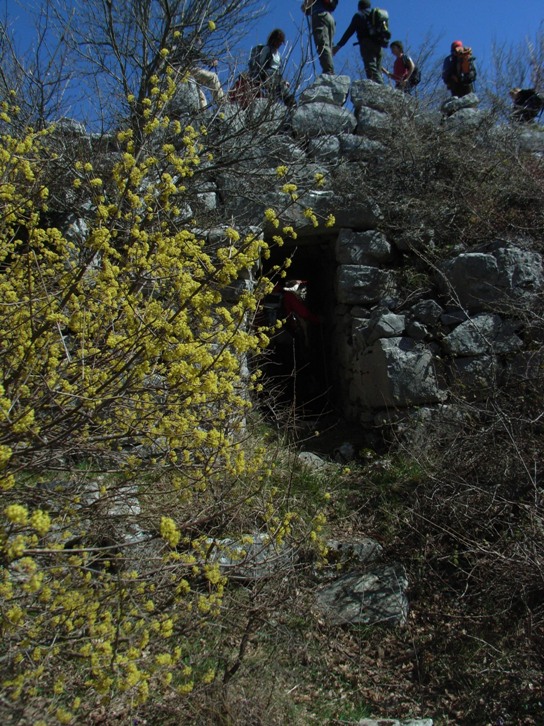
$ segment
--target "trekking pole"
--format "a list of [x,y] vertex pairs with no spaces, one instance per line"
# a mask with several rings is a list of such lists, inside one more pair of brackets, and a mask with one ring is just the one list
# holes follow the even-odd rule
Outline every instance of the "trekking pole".
[[314,76],[316,75],[315,58],[313,49],[312,38],[311,24],[309,15],[305,15],[308,29],[308,36],[309,40],[308,41],[310,50],[310,54]]
[[304,0],[302,4],[302,11],[306,19],[306,24],[308,27],[308,43],[310,47],[310,57],[312,60],[312,67],[315,77],[315,63],[314,48],[312,44],[312,27],[310,21],[310,16],[306,14],[306,11],[310,9],[314,5],[315,1],[311,2],[308,0]]

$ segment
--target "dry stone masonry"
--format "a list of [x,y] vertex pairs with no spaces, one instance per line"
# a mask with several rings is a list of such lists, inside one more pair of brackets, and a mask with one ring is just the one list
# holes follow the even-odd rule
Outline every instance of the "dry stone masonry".
[[[447,99],[440,112],[422,111],[410,96],[366,80],[352,81],[348,76],[321,76],[303,92],[294,111],[259,98],[246,110],[229,103],[206,118],[208,142],[216,149],[215,163],[195,177],[198,192],[184,214],[187,219],[214,217],[218,227],[198,232],[214,240],[232,220],[239,226],[258,228],[264,236],[271,239],[277,230],[264,220],[266,208],[280,209],[280,224],[292,226],[297,232],[297,254],[308,255],[313,248],[325,261],[327,278],[309,282],[322,285],[326,308],[323,327],[329,370],[334,371],[331,396],[338,413],[348,420],[369,428],[422,408],[432,415],[454,405],[457,396],[478,398],[510,375],[525,375],[530,368],[520,316],[510,311],[532,303],[542,292],[544,277],[541,255],[522,239],[497,241],[478,250],[453,252],[433,274],[431,292],[409,304],[403,303],[401,267],[405,269],[413,252],[433,243],[433,230],[422,228],[415,239],[398,233],[394,238],[384,233],[384,213],[375,200],[323,182],[339,164],[359,169],[380,159],[392,137],[411,125],[434,123],[453,135],[469,134],[477,140],[480,127],[490,128],[490,114],[480,109],[476,95]],[[170,112],[190,122],[198,111],[198,95],[191,82],[180,86]],[[521,152],[544,154],[544,133],[524,127],[513,138]],[[290,181],[297,186],[298,199],[290,201],[278,182],[277,168],[287,167]],[[305,213],[309,207],[321,221],[333,214],[333,226],[322,223],[316,228]],[[252,284],[252,275],[240,281],[240,290]],[[69,128],[71,135],[82,135],[82,130]]]

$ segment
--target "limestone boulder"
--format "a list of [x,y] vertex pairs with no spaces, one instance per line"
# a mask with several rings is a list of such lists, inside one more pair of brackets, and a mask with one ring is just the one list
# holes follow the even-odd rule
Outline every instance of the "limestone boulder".
[[425,345],[405,337],[380,338],[367,348],[356,359],[355,371],[351,384],[351,395],[365,409],[376,409],[415,406],[440,402],[445,399],[445,393],[440,387],[436,367],[436,362],[431,350]]
[[357,624],[373,625],[378,624],[397,625],[405,622],[408,614],[408,600],[406,594],[408,580],[404,569],[399,566],[378,566],[364,573],[347,574],[325,585],[317,592],[316,605],[321,614],[332,624],[338,625]]
[[300,104],[314,103],[317,102],[343,106],[347,98],[351,84],[351,80],[349,76],[343,75],[334,75],[322,74],[316,78],[314,82],[300,94]]
[[337,270],[336,283],[336,292],[339,302],[351,305],[360,305],[374,303],[391,291],[394,285],[394,278],[390,271],[367,265],[340,265]]
[[409,106],[412,100],[407,94],[399,92],[388,85],[376,83],[367,79],[352,82],[350,93],[351,100],[357,113],[363,108],[370,108],[382,112],[401,111]]
[[344,108],[326,102],[316,102],[299,105],[293,113],[291,120],[293,131],[296,137],[303,137],[314,138],[318,136],[326,136],[353,133],[357,125],[356,118],[352,112]]
[[499,315],[482,313],[460,324],[444,339],[442,344],[445,351],[451,355],[461,357],[494,354],[502,354],[516,352],[523,346],[522,340],[516,335],[514,327],[511,323],[503,321]]
[[337,261],[342,264],[356,264],[354,265],[367,264],[384,263],[390,261],[392,257],[392,250],[391,245],[383,233],[376,230],[371,230],[362,232],[358,232],[350,229],[341,229],[337,239],[335,252]]
[[393,132],[393,122],[390,115],[381,111],[375,109],[363,107],[357,113],[357,121],[356,134],[363,137],[383,143],[387,143],[390,139]]

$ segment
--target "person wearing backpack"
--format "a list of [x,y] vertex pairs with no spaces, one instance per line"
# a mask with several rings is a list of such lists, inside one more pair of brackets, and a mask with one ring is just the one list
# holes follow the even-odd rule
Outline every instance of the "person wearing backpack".
[[354,15],[348,27],[338,43],[333,50],[334,55],[338,52],[355,33],[356,35],[367,78],[379,84],[384,83],[381,73],[383,48],[387,46],[391,36],[388,25],[388,12],[377,8],[371,9],[371,0],[358,0],[358,10]]
[[462,41],[456,39],[451,46],[451,53],[444,59],[442,73],[442,80],[450,91],[452,96],[462,97],[472,93],[474,89],[473,85],[477,75],[474,59],[471,48],[464,46]]
[[295,99],[289,88],[289,83],[282,78],[281,71],[281,56],[279,50],[285,42],[285,33],[280,29],[275,29],[269,34],[266,45],[257,45],[251,50],[248,68],[249,75],[253,83],[259,88],[261,96],[268,97],[283,101],[287,106],[291,107],[295,105]]
[[336,26],[334,18],[332,14],[337,6],[339,0],[304,0],[301,8],[304,13],[311,21],[311,30],[323,75],[324,74],[334,75],[334,70],[333,55],[332,51]]
[[516,87],[510,90],[509,94],[513,102],[512,113],[512,118],[516,121],[522,123],[529,123],[536,120],[539,115],[544,111],[544,96],[538,94],[534,88],[524,89]]
[[382,67],[382,72],[389,78],[393,80],[397,89],[407,93],[411,91],[419,81],[419,74],[415,64],[412,59],[408,55],[404,53],[404,48],[401,41],[396,40],[390,44],[390,48],[395,59],[392,73]]
[[289,90],[289,83],[281,78],[281,56],[279,50],[285,42],[285,33],[280,29],[274,29],[268,37],[266,44],[258,44],[251,49],[248,65],[248,72],[240,75],[229,95],[230,100],[236,102],[245,109],[255,98],[272,98],[283,101],[288,107],[295,106],[295,98]]

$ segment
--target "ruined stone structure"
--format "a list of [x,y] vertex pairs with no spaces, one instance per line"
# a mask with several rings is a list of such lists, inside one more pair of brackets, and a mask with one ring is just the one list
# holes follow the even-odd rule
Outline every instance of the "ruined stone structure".
[[[522,374],[530,363],[519,321],[508,316],[506,303],[529,304],[542,291],[543,275],[541,256],[520,240],[499,240],[479,251],[454,253],[434,275],[432,292],[407,304],[403,300],[400,267],[405,267],[417,243],[403,236],[388,238],[382,230],[383,212],[373,200],[346,194],[342,188],[319,188],[314,178],[339,163],[372,164],[384,151],[392,133],[402,133],[402,123],[419,124],[425,112],[414,113],[415,101],[406,95],[368,81],[352,81],[346,76],[323,76],[302,94],[301,102],[286,123],[280,106],[271,114],[264,100],[246,114],[266,113],[268,136],[249,134],[246,152],[241,156],[237,140],[238,162],[216,180],[216,193],[226,215],[256,225],[267,207],[281,208],[286,199],[277,190],[276,166],[287,165],[300,193],[297,200],[282,213],[281,223],[293,225],[298,234],[292,274],[309,280],[312,299],[323,319],[322,346],[314,355],[326,355],[331,399],[340,415],[368,427],[422,407],[436,412],[453,403],[456,397],[479,397],[510,374]],[[478,108],[478,99],[472,94],[462,99],[449,99],[438,114],[426,113],[423,121],[442,125],[444,133],[473,136],[489,115]],[[544,152],[544,134],[525,129],[516,132],[519,148],[533,153]],[[321,220],[333,213],[334,225],[314,228],[303,212],[309,206]],[[244,170],[258,162],[263,183],[257,192],[254,177],[244,182]],[[221,124],[241,124],[238,110],[228,109]],[[418,240],[432,244],[432,230],[422,230]],[[231,151],[227,142],[222,151],[228,159]],[[275,230],[264,228],[264,234],[270,237]]]
[[[328,389],[330,405],[347,420],[370,427],[422,408],[437,412],[452,404],[457,396],[477,398],[508,375],[522,374],[534,363],[525,347],[521,320],[508,314],[506,303],[530,304],[541,291],[544,278],[541,256],[522,240],[499,240],[478,251],[458,250],[434,274],[432,291],[408,303],[402,293],[401,268],[405,270],[415,248],[432,243],[433,230],[421,229],[417,241],[398,234],[394,239],[383,232],[384,210],[373,200],[321,182],[338,163],[360,167],[374,162],[384,153],[392,134],[403,133],[403,124],[434,123],[451,135],[475,134],[488,119],[474,95],[447,100],[440,112],[420,111],[412,97],[368,81],[352,81],[346,76],[321,76],[301,94],[299,105],[293,111],[259,98],[247,110],[228,104],[208,118],[208,139],[217,147],[221,163],[199,176],[195,207],[186,211],[187,217],[209,214],[217,220],[217,227],[206,232],[211,240],[221,233],[222,222],[257,227],[270,240],[277,231],[264,221],[266,208],[281,209],[280,222],[293,227],[298,238],[274,253],[276,263],[297,248],[290,274],[309,280],[310,303],[323,320],[313,355],[322,359],[322,385]],[[185,83],[174,100],[172,111],[190,120],[199,107],[195,87]],[[518,130],[515,138],[520,150],[537,154],[544,153],[544,134],[526,128]],[[281,191],[277,167],[288,168],[288,180],[297,186],[297,200]],[[305,212],[310,207],[321,222],[316,228]],[[323,223],[331,213],[335,220]]]

